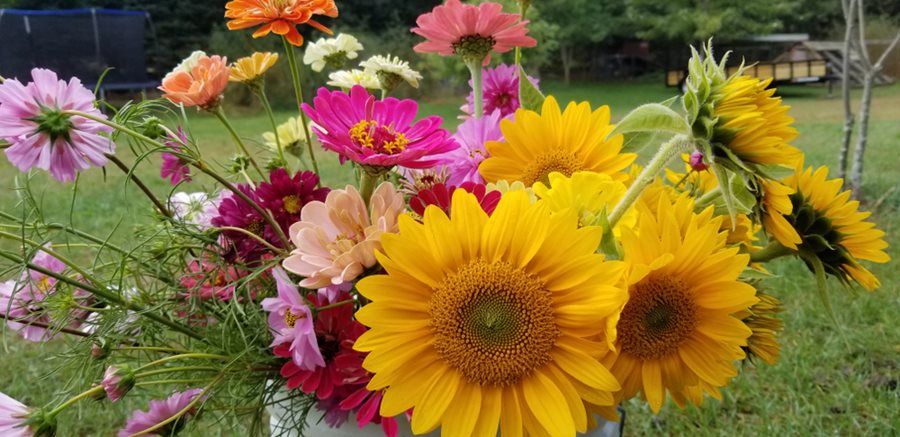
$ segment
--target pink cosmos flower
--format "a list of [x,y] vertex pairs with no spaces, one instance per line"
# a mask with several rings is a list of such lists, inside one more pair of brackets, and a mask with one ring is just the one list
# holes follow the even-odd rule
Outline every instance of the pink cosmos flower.
[[459,126],[456,133],[453,137],[460,147],[444,155],[443,163],[449,171],[449,177],[446,181],[447,185],[457,185],[467,182],[471,182],[483,184],[485,182],[478,170],[480,163],[489,156],[484,144],[488,141],[503,141],[503,134],[500,128],[500,121],[503,117],[501,110],[494,110],[491,114],[480,118],[469,118]]
[[[490,114],[499,109],[501,118],[511,117],[520,106],[519,93],[519,73],[514,65],[501,64],[493,68],[483,68],[483,86],[484,114]],[[474,91],[469,94],[466,105],[462,108],[464,113],[471,115],[474,111]],[[539,83],[538,79],[528,76],[529,81],[537,88]],[[470,79],[469,83],[470,89],[473,85]]]
[[128,366],[122,365],[118,367],[109,366],[104,373],[104,377],[101,382],[108,399],[113,403],[121,399],[134,387],[135,381],[135,376],[133,371]]
[[26,423],[27,417],[31,412],[29,408],[23,404],[5,394],[0,391],[0,435],[7,437],[30,437],[34,434]]
[[207,261],[193,260],[188,265],[188,271],[179,281],[180,285],[186,290],[185,297],[192,297],[202,300],[208,300],[215,299],[225,301],[233,299],[238,280],[246,275],[230,264],[223,266],[216,263]]
[[[202,389],[191,389],[183,392],[176,392],[165,400],[150,400],[148,411],[135,411],[118,434],[119,437],[126,437],[136,434],[153,427],[174,416],[186,407],[202,393]],[[146,435],[165,436],[176,435],[186,424],[188,418],[196,413],[196,408],[193,408],[177,420],[170,422],[165,426]]]
[[[192,179],[190,173],[190,165],[176,154],[167,152],[161,152],[162,163],[160,173],[161,178],[165,179],[169,179],[172,185],[178,185],[181,181],[190,182]],[[165,145],[171,147],[173,152],[180,154],[183,153],[183,145],[188,143],[187,137],[182,128],[180,126],[177,132],[177,139],[170,138],[165,141]]]
[[533,47],[537,44],[536,40],[526,35],[528,31],[526,27],[528,20],[522,20],[519,14],[501,12],[503,7],[500,3],[486,2],[477,6],[464,4],[457,0],[447,0],[445,4],[437,6],[429,13],[420,15],[417,19],[417,26],[411,30],[427,40],[415,46],[414,51],[421,53],[437,53],[443,56],[457,55],[474,60],[484,59],[485,66],[490,62],[490,52],[504,53],[516,47]]
[[91,165],[103,166],[108,162],[105,154],[114,152],[115,144],[108,138],[98,135],[113,130],[98,122],[81,117],[66,115],[63,111],[78,111],[102,118],[106,118],[94,105],[94,95],[76,78],[71,78],[68,83],[58,79],[57,74],[49,70],[36,68],[31,71],[33,81],[25,85],[15,79],[8,79],[0,85],[0,138],[11,145],[4,151],[11,163],[24,172],[36,167],[49,172],[59,181],[73,181],[77,172],[87,170]]
[[175,193],[168,199],[168,207],[172,211],[174,218],[196,227],[200,230],[204,230],[208,229],[212,226],[211,222],[214,217],[218,216],[218,210],[220,202],[228,195],[224,191],[214,195],[211,195],[204,192],[188,193],[182,192]]
[[405,209],[404,197],[392,184],[385,182],[376,188],[369,202],[370,210],[366,209],[365,202],[355,187],[349,185],[343,190],[332,190],[324,202],[311,202],[302,209],[300,221],[290,227],[290,237],[296,248],[282,264],[286,270],[305,277],[298,285],[305,288],[319,288],[350,282],[376,263],[375,252],[381,249],[380,236],[386,232],[397,232],[397,218]]
[[313,328],[313,318],[308,305],[300,293],[296,285],[292,283],[283,269],[276,267],[272,272],[276,282],[278,293],[277,297],[264,299],[261,303],[263,310],[270,313],[268,320],[270,329],[274,337],[272,346],[280,346],[285,345],[290,354],[292,361],[298,368],[309,371],[326,365],[320,352],[315,332]]
[[400,100],[393,98],[378,100],[362,86],[353,86],[349,95],[341,91],[330,91],[325,88],[320,88],[312,106],[303,103],[303,110],[315,123],[314,130],[323,147],[339,154],[341,163],[349,160],[366,166],[387,167],[398,165],[411,168],[428,168],[436,163],[435,155],[451,151],[458,146],[440,126],[442,119],[436,116],[430,116],[414,122],[419,105],[413,100]]

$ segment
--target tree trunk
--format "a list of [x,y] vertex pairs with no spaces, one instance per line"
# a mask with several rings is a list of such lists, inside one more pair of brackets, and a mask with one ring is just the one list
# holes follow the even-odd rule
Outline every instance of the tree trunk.
[[851,42],[853,35],[853,30],[855,25],[857,8],[855,6],[856,0],[842,0],[845,14],[846,28],[843,50],[842,71],[842,92],[844,111],[844,118],[843,135],[838,160],[838,177],[846,181],[846,176],[848,168],[848,158],[854,123],[854,116],[851,108],[850,93],[850,62]]
[[572,64],[572,56],[573,56],[571,48],[566,45],[562,44],[560,46],[560,53],[563,69],[564,77],[564,81],[567,86],[570,82],[570,75]]
[[871,104],[872,89],[877,71],[870,71],[865,75],[863,92],[859,115],[859,131],[856,144],[854,151],[854,158],[850,176],[850,188],[852,192],[852,198],[859,199],[862,184],[864,157],[864,153],[867,145],[868,126]]

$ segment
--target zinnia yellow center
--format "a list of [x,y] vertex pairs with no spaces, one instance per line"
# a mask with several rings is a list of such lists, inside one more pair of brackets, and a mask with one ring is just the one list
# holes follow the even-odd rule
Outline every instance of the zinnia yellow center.
[[546,185],[550,185],[549,178],[550,173],[557,172],[569,177],[576,172],[582,170],[582,160],[577,157],[574,153],[555,150],[540,155],[529,164],[523,172],[522,181],[526,186],[530,186],[537,182],[542,182]]
[[540,279],[502,261],[491,263],[481,259],[477,259],[445,278],[435,290],[429,306],[432,328],[435,333],[434,347],[442,358],[471,382],[482,385],[505,386],[515,384],[551,359],[550,352],[560,334],[555,322],[550,294]]
[[622,312],[617,331],[622,351],[643,360],[657,359],[677,351],[683,342],[694,332],[699,320],[697,307],[690,294],[690,290],[678,279],[663,275],[650,275],[631,288],[629,300]]
[[371,149],[378,153],[392,155],[404,151],[410,142],[402,132],[395,132],[392,126],[384,126],[373,120],[362,120],[352,127],[349,133],[353,141],[359,146]]

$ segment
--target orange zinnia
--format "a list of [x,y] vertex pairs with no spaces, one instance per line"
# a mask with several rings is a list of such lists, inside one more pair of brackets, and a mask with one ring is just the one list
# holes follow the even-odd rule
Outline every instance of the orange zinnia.
[[230,30],[244,29],[261,25],[253,34],[254,39],[265,36],[272,32],[283,36],[292,44],[296,46],[302,45],[303,38],[296,28],[297,25],[307,24],[328,34],[333,34],[330,29],[312,19],[313,15],[324,15],[330,17],[338,17],[338,10],[333,0],[234,0],[227,3],[225,17],[233,19],[226,24]]

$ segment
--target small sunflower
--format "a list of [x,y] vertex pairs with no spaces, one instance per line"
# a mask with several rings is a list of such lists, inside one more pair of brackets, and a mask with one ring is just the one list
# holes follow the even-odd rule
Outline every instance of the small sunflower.
[[775,315],[783,311],[781,301],[775,297],[758,291],[757,296],[760,300],[746,311],[740,312],[737,316],[754,332],[748,340],[748,344],[744,349],[747,354],[748,358],[757,357],[770,365],[776,364],[781,350],[776,336],[783,330],[784,323]]
[[592,111],[588,102],[578,103],[570,102],[563,113],[554,97],[550,96],[544,101],[541,113],[519,108],[513,120],[501,120],[501,127],[505,141],[488,141],[485,146],[490,156],[481,163],[479,171],[487,182],[495,182],[499,180],[520,181],[529,187],[540,181],[548,185],[550,172],[559,172],[568,177],[579,171],[589,171],[606,174],[618,181],[624,181],[628,175],[623,172],[634,160],[636,155],[632,153],[621,153],[624,136],[618,135],[608,138],[614,127],[610,122],[610,111],[607,105]]
[[819,262],[826,273],[836,276],[847,285],[854,281],[871,291],[881,286],[878,278],[859,263],[859,259],[879,263],[886,263],[891,259],[884,250],[888,245],[884,239],[885,233],[875,228],[875,224],[866,220],[872,213],[859,211],[859,201],[850,201],[851,191],[841,191],[843,182],[839,179],[828,179],[828,168],[823,166],[816,169],[809,167],[786,179],[785,184],[796,191],[790,197],[792,212],[786,219],[803,240],[796,246],[800,256],[814,272]]
[[605,335],[608,321],[624,303],[626,293],[623,286],[624,262],[606,261],[596,252],[603,231],[596,227],[577,228],[577,216],[571,212],[552,214],[544,205],[531,203],[526,193],[519,191],[505,193],[491,216],[486,215],[473,195],[456,189],[450,219],[438,207],[428,206],[422,224],[405,215],[400,217],[400,234],[384,235],[378,259],[388,274],[366,277],[358,283],[358,290],[372,302],[356,312],[358,320],[371,328],[358,339],[354,348],[369,353],[363,366],[374,375],[368,386],[370,390],[386,389],[380,413],[387,418],[412,409],[412,431],[417,434],[440,428],[443,436],[496,436],[498,427],[503,435],[570,435],[587,430],[588,418],[584,402],[613,406],[613,393],[621,386],[596,357],[606,345],[592,339]]
[[[609,175],[591,172],[576,172],[570,177],[554,172],[549,175],[550,186],[546,186],[541,182],[536,182],[533,188],[534,192],[542,201],[546,203],[552,212],[560,212],[570,208],[579,215],[579,225],[584,226],[600,226],[606,219],[601,216],[612,210],[624,195],[627,189],[622,182],[614,181]],[[622,226],[633,226],[637,219],[637,213],[632,209],[627,212],[614,229],[615,234],[619,235]]]
[[758,301],[754,287],[737,279],[748,264],[749,256],[726,246],[726,234],[720,231],[721,219],[712,217],[712,207],[698,214],[693,212],[693,204],[685,193],[674,199],[664,194],[659,197],[655,210],[642,203],[638,204],[640,218],[635,230],[623,229],[624,260],[631,268],[629,280],[629,298],[619,317],[615,345],[617,353],[606,355],[604,361],[623,386],[621,399],[628,399],[640,391],[655,412],[660,410],[667,390],[675,397],[688,388],[705,384],[711,387],[722,387],[736,374],[734,361],[745,357],[743,350],[752,331],[733,314],[748,308]]
[[785,219],[785,215],[790,215],[793,209],[790,195],[795,194],[795,190],[777,181],[770,181],[762,180],[762,186],[763,194],[761,206],[762,220],[765,230],[784,246],[792,249],[796,249],[798,244],[802,243],[801,237],[790,223]]

